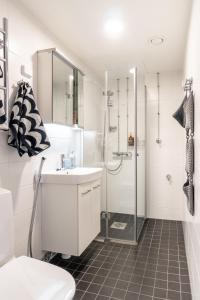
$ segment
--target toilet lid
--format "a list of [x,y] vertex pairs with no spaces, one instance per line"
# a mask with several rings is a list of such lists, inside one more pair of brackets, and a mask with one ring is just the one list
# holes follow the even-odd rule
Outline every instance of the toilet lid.
[[0,299],[11,300],[63,300],[72,299],[74,295],[75,291],[75,282],[72,276],[66,271],[60,268],[50,264],[28,257],[23,256],[18,258],[14,259],[0,268]]

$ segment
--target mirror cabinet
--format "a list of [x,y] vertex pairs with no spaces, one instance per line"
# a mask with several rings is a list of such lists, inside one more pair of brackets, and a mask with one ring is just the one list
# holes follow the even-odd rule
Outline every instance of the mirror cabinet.
[[84,73],[80,70],[54,49],[45,49],[37,52],[37,73],[38,106],[44,123],[55,123],[70,126],[77,125],[82,128],[84,119],[83,116],[84,109],[83,104],[83,79]]

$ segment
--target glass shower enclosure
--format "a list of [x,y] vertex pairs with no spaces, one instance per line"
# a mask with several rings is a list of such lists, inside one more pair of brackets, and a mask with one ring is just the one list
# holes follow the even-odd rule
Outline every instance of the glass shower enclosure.
[[131,244],[137,244],[145,222],[146,214],[145,176],[146,128],[146,102],[144,82],[142,75],[138,75],[137,69],[133,68],[131,71],[123,72],[117,72],[105,71],[105,78],[104,103],[103,130],[103,157],[104,167],[103,188],[101,214],[101,231],[99,237],[100,239]]

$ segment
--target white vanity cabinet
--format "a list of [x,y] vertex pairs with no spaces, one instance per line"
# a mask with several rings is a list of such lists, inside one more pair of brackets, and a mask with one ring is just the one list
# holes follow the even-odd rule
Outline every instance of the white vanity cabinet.
[[72,255],[79,256],[100,232],[100,211],[101,189],[101,180],[96,180],[91,182],[77,185],[52,184],[44,183],[42,185],[42,246],[43,250],[56,252],[68,255]]

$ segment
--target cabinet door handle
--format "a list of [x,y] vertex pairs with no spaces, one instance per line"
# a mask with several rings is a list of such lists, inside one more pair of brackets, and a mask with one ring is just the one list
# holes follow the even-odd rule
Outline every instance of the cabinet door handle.
[[102,185],[99,184],[95,186],[94,185],[93,189],[96,189],[100,187]]
[[89,193],[90,191],[91,193],[91,189],[89,189],[85,192],[81,193],[81,195],[85,195]]

